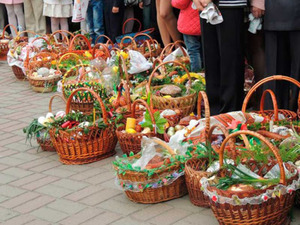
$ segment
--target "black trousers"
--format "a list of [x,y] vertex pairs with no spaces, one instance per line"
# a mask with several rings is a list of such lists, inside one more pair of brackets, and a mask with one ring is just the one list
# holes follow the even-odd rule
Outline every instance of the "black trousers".
[[122,30],[124,14],[124,8],[125,8],[123,4],[119,7],[119,13],[112,13],[113,3],[113,1],[111,0],[104,0],[104,17],[106,33],[108,37],[110,37],[113,42],[117,41],[115,39],[115,38],[120,35],[122,34]]
[[[266,76],[277,75],[284,75],[289,76],[296,79],[296,80],[300,81],[300,31],[265,31],[266,58]],[[265,84],[265,88],[269,88],[275,91],[279,107],[285,109],[289,109],[294,111],[298,108],[297,103],[298,94],[299,88],[294,85],[287,82],[281,81],[277,82],[271,82],[266,85]],[[267,108],[271,108],[272,105],[269,99],[266,103]]]
[[213,25],[206,23],[206,20],[201,20],[201,24],[203,44],[205,70],[207,87],[206,85],[212,115],[238,110],[241,110],[241,107],[244,95],[243,87],[244,83],[244,21],[243,23],[244,16],[244,12],[243,8],[220,8],[224,20],[221,24]]

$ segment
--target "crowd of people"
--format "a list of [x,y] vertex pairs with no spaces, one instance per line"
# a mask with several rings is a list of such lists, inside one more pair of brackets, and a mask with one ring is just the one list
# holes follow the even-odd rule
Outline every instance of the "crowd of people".
[[[191,70],[196,72],[205,69],[207,84],[207,93],[210,101],[212,115],[240,109],[243,98],[243,90],[245,58],[254,67],[256,80],[272,75],[279,74],[290,76],[300,81],[300,0],[294,0],[148,0],[84,0],[88,3],[86,19],[88,29],[94,44],[97,36],[105,34],[115,41],[117,36],[121,35],[123,23],[129,18],[137,17],[142,21],[143,29],[156,27],[160,34],[155,38],[160,40],[163,45],[183,39],[191,59]],[[46,18],[50,18],[51,33],[59,29],[68,30],[74,7],[74,0],[0,0],[1,5],[0,12],[0,28],[4,26],[5,21],[16,26],[19,31],[27,29],[39,33],[50,32],[46,25]],[[297,109],[298,88],[294,87],[290,89],[288,84],[275,82],[269,87],[276,91],[280,107]],[[200,17],[201,12],[209,13],[212,8],[223,18],[215,23]],[[126,26],[126,33],[132,32],[134,28],[133,22]],[[81,30],[86,27],[84,20],[81,24]],[[8,15],[8,22],[4,16]],[[16,35],[12,29],[12,36]]]

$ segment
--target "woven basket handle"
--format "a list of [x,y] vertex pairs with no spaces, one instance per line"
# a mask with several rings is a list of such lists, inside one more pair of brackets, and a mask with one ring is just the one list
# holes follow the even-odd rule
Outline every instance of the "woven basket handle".
[[151,109],[145,101],[141,99],[138,99],[134,101],[132,107],[132,115],[131,113],[132,118],[135,118],[136,114],[135,116],[136,106],[137,104],[141,104],[141,105],[145,106],[149,113],[153,127],[154,131],[155,134],[156,132],[156,125],[155,121],[154,116]]
[[184,44],[185,43],[179,40],[175,42],[171,45],[171,46],[169,50],[168,54],[171,54],[174,48],[176,47],[180,48],[185,58],[186,57],[188,56],[186,52],[183,47]]
[[122,34],[126,34],[125,33],[126,24],[131,21],[136,21],[139,25],[138,33],[139,32],[140,32],[142,28],[142,24],[141,23],[138,19],[134,18],[130,18],[126,20],[123,25],[122,30]]
[[269,93],[271,97],[273,105],[275,119],[274,117],[275,122],[276,121],[278,121],[278,106],[277,102],[276,97],[273,91],[269,89],[268,89],[264,91],[261,98],[260,105],[260,111],[264,116],[264,106],[266,95]]
[[101,43],[97,43],[97,45],[96,43],[93,49],[93,53],[92,51],[93,58],[95,58],[96,50],[100,49],[99,48],[99,47],[103,47],[99,50],[103,50],[105,54],[105,59],[106,59],[110,57],[110,53],[106,45]]
[[20,38],[21,35],[27,33],[28,34],[32,34],[33,36],[37,35],[34,31],[28,30],[23,31],[19,32],[17,36],[16,35],[16,39]]
[[162,61],[165,57],[169,52],[173,45],[173,43],[170,43],[165,46],[160,54],[159,58],[160,58]]
[[70,40],[67,35],[71,36],[70,37],[70,38],[74,38],[74,34],[68,31],[64,30],[58,30],[56,31],[51,34],[49,39],[51,40],[52,38],[54,39],[56,43],[58,43],[57,39],[55,35],[57,34],[61,34],[64,39],[65,39],[68,46],[70,45]]
[[133,37],[136,41],[137,36],[138,37],[144,36],[147,37],[149,42],[152,44],[154,44],[154,42],[152,38],[149,34],[141,32],[139,33],[138,33]]
[[14,30],[16,35],[18,35],[18,32],[15,26],[11,24],[9,24],[5,26],[2,33],[2,38],[6,37],[5,36],[5,32],[8,27],[9,27]]
[[[243,104],[242,108],[242,112],[246,112],[247,107],[248,103],[249,102],[251,97],[256,90],[261,86],[266,83],[271,81],[280,80],[288,81],[294,84],[299,88],[300,88],[300,82],[290,77],[285,76],[281,75],[275,75],[263,79],[258,82],[250,89],[245,98]],[[299,91],[298,104],[298,111],[300,108],[300,93]]]
[[54,95],[50,98],[49,105],[49,112],[52,112],[52,107],[53,101],[55,98],[59,98],[65,103],[66,103],[66,99],[61,95],[60,94],[56,94]]
[[121,82],[119,86],[118,95],[117,94],[116,102],[119,102],[122,95],[122,88],[124,88],[125,92],[125,99],[130,113],[131,111],[131,103],[130,94],[130,90],[129,86],[126,81],[122,80],[121,81]]
[[147,54],[146,49],[147,46],[149,50],[149,56],[151,60],[152,56],[152,51],[150,42],[147,40],[142,44],[143,48],[143,53],[144,55]]
[[202,98],[204,102],[205,114],[205,125],[206,123],[205,130],[205,138],[208,138],[208,136],[210,128],[210,110],[209,101],[207,95],[204,91],[200,91],[198,95],[197,113],[198,114],[197,117],[198,120],[201,119],[201,112]]
[[74,50],[72,49],[75,48],[74,44],[76,39],[80,37],[83,38],[83,39],[86,43],[88,47],[89,50],[92,50],[91,45],[89,41],[85,36],[81,34],[79,34],[75,35],[72,39],[69,47],[69,51],[70,51]]
[[[156,67],[156,64],[158,64],[158,65],[164,62],[158,57],[154,60],[153,64],[152,69],[153,67],[153,71]],[[163,73],[166,74],[166,70],[164,66],[163,69]]]
[[130,86],[131,83],[130,82],[129,75],[127,69],[126,62],[125,64],[125,60],[120,54],[119,59],[119,66],[120,76],[122,73],[124,77],[125,74],[125,78],[126,80],[128,85]]
[[153,138],[152,140],[157,144],[161,145],[163,147],[172,155],[176,155],[176,154],[172,148],[165,142],[157,138]]
[[284,170],[283,163],[282,159],[279,153],[279,150],[273,145],[264,137],[256,132],[246,130],[244,131],[238,131],[229,135],[230,136],[226,137],[221,146],[219,153],[219,159],[220,167],[222,167],[223,166],[224,154],[225,147],[227,142],[231,139],[236,137],[240,135],[250,135],[257,138],[265,144],[273,153],[277,160],[280,170],[280,183],[284,185],[286,185],[286,179]]
[[32,45],[35,41],[40,40],[44,40],[48,46],[49,45],[50,45],[49,39],[48,41],[45,37],[40,36],[35,38],[31,41]]
[[72,100],[73,100],[73,96],[78,92],[82,91],[84,92],[88,92],[92,94],[95,99],[99,102],[102,112],[102,114],[103,120],[106,125],[110,125],[108,124],[107,115],[107,114],[104,103],[103,102],[99,95],[94,91],[92,89],[86,88],[79,88],[75,90],[71,93],[71,94],[67,100],[66,107],[66,113],[67,115],[70,111],[70,108]]
[[[28,67],[32,64],[30,63],[34,63],[34,61],[35,61],[39,58],[51,57],[50,58],[51,60],[55,60],[56,62],[57,58],[57,54],[50,52],[42,52],[38,53],[30,59]],[[59,70],[59,67],[57,61],[56,63],[56,70],[60,71]],[[34,68],[33,66],[32,68]],[[31,69],[30,67],[29,69]]]
[[133,44],[133,49],[137,49],[137,44],[135,40],[130,36],[127,36],[123,37],[120,43],[120,48],[123,49],[125,47],[124,42],[125,40],[130,39],[132,44]]
[[80,62],[82,63],[80,60],[80,59],[79,55],[78,55],[74,53],[68,52],[70,53],[67,53],[61,56],[61,57],[58,63],[60,65],[63,59],[68,56],[72,56]]
[[97,42],[103,37],[107,39],[107,43],[106,41],[105,45],[109,45],[109,44],[113,46],[114,44],[112,40],[107,36],[102,34],[103,35],[99,35],[96,40],[95,43],[99,43]]

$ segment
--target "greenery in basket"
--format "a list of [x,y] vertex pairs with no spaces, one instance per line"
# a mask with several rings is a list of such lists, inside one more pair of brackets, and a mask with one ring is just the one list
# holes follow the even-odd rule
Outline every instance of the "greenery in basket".
[[[34,119],[27,127],[23,128],[23,131],[26,135],[26,142],[29,141],[31,145],[31,140],[34,138],[40,138],[45,139],[49,137],[49,134],[47,126],[44,125],[39,122],[38,119]],[[41,135],[42,133],[42,137]]]

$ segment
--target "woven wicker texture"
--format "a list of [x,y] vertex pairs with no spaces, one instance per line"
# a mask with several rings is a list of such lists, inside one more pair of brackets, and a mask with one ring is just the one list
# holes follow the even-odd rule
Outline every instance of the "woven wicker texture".
[[155,122],[154,117],[152,111],[145,101],[140,99],[139,99],[135,101],[134,102],[132,106],[132,111],[131,118],[137,118],[137,116],[135,113],[137,104],[140,104],[146,107],[150,115],[151,120],[154,128],[153,132],[147,134],[143,134],[139,132],[132,134],[128,133],[125,131],[125,127],[120,127],[116,130],[116,134],[118,138],[119,143],[123,153],[129,155],[130,152],[133,152],[135,154],[141,151],[141,141],[143,136],[150,137],[155,137],[156,135],[155,126]]
[[[294,120],[297,119],[297,114],[294,112],[288,110],[282,109],[278,109],[276,98],[274,94],[271,90],[268,90],[263,93],[260,106],[260,112],[256,112],[265,116],[271,117],[274,115],[276,119],[276,115],[277,114],[273,115],[278,111],[279,114],[283,114],[286,118],[290,120]],[[282,80],[287,81],[294,84],[299,88],[300,88],[300,82],[290,77],[279,75],[274,75],[261,80],[254,85],[247,94],[245,98],[243,103],[242,110],[244,112],[246,112],[247,106],[250,99],[254,92],[260,87],[264,84],[271,81],[275,81]],[[264,105],[265,97],[268,92],[271,96],[273,103],[274,110],[264,110]],[[299,112],[300,102],[300,93],[299,91],[298,106],[298,110]]]
[[175,60],[180,63],[184,63],[188,64],[190,63],[190,59],[186,52],[183,48],[183,46],[186,44],[183,41],[179,40],[173,43],[170,43],[164,47],[160,54],[160,59],[163,60],[164,60],[165,57],[172,53],[173,50],[176,50],[176,48],[180,48],[183,54],[184,55],[180,57]]
[[97,127],[89,127],[90,130],[88,134],[84,134],[83,129],[77,128],[73,130],[68,132],[60,130],[57,135],[55,128],[50,130],[50,136],[53,144],[56,149],[60,157],[60,161],[65,164],[84,164],[94,162],[106,158],[115,154],[115,147],[117,143],[117,139],[115,133],[113,125],[109,124],[107,120],[107,113],[104,105],[100,97],[93,90],[86,88],[79,88],[72,93],[68,99],[66,107],[66,113],[68,114],[70,110],[71,101],[73,97],[77,92],[82,91],[87,91],[91,93],[100,104],[102,112],[103,120],[107,127],[104,129],[100,129]]
[[[238,205],[234,206],[227,203],[220,204],[210,200],[211,207],[219,223],[223,225],[240,224],[245,224],[282,225],[287,221],[288,213],[294,204],[295,192],[291,194],[286,194],[276,198],[275,199],[271,198],[267,200],[262,204],[256,205],[257,204]],[[293,180],[298,178],[298,174],[287,181],[285,177],[283,163],[277,148],[271,144],[268,140],[261,135],[251,131],[238,131],[228,136],[224,141],[219,152],[219,162],[222,167],[225,147],[229,140],[242,134],[245,135],[250,135],[259,139],[273,152],[280,169],[280,183],[285,185]],[[266,190],[257,189],[238,192],[226,190],[220,190],[213,186],[207,187],[211,191],[215,191],[219,195],[227,197],[238,196],[236,197],[242,198],[256,196],[265,193]],[[256,163],[254,162],[250,165],[250,169],[258,171],[258,175],[262,175],[263,171],[270,170],[275,163],[258,168]]]
[[[141,192],[137,192],[125,191],[126,195],[130,200],[135,202],[147,204],[163,202],[181,197],[187,194],[187,190],[184,176],[181,176],[171,184],[158,188],[147,188]],[[147,173],[132,171],[126,171],[125,175],[117,173],[118,178],[124,180],[135,182],[143,182],[158,179],[160,175],[166,174],[170,174],[175,171],[176,171],[180,168],[179,164],[167,167],[156,172],[153,176],[149,177]],[[158,140],[153,140],[157,143],[161,145],[168,150],[172,154],[174,153],[172,149],[162,141]],[[128,159],[137,158],[141,155],[136,155],[128,158]],[[118,171],[118,167],[114,166],[115,170]]]
[[[0,56],[0,60],[6,60],[6,57],[9,50],[9,43],[7,42],[4,43],[0,42]],[[2,35],[0,38],[0,41],[3,40],[9,40],[13,39],[10,37],[6,37],[5,34],[7,28],[9,27],[14,30],[17,35],[17,31],[15,27],[16,26],[14,26],[10,24],[9,24],[5,26],[3,30]]]
[[[187,116],[191,114],[193,111],[196,104],[197,96],[196,92],[192,89],[190,89],[192,92],[188,95],[181,97],[175,97],[165,98],[161,96],[158,96],[152,93],[151,94],[150,105],[154,107],[153,108],[161,110],[170,109],[174,110],[177,109],[181,110],[183,114],[183,116]],[[158,70],[158,69],[164,65],[172,63],[183,68],[188,76],[189,80],[189,85],[191,85],[191,78],[189,72],[184,65],[178,62],[174,61],[168,61],[170,62],[166,62],[162,63],[154,69],[149,78],[149,80],[147,86],[147,93],[152,92],[159,89],[163,87],[164,86],[154,87],[151,88],[151,83],[154,75]]]

